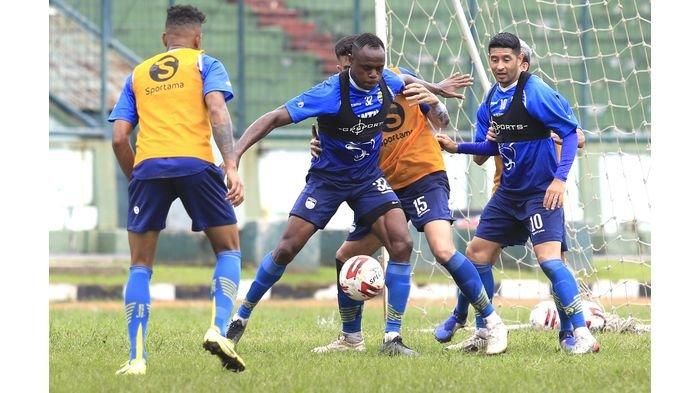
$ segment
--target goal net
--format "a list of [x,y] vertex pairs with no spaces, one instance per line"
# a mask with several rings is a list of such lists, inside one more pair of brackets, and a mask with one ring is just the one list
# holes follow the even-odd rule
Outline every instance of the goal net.
[[[565,208],[569,251],[565,259],[577,277],[583,296],[604,306],[607,312],[626,317],[632,316],[646,323],[650,321],[651,268],[650,131],[651,125],[650,100],[650,5],[648,0],[608,1],[376,0],[377,34],[387,42],[388,64],[409,68],[428,81],[440,81],[456,71],[475,75],[475,85],[465,90],[465,100],[445,100],[451,116],[451,128],[445,131],[459,141],[471,141],[474,134],[477,108],[493,80],[487,61],[487,43],[493,35],[502,31],[515,33],[533,49],[530,72],[540,77],[569,101],[586,136],[586,147],[578,153],[567,184]],[[540,269],[529,244],[524,247],[507,247],[493,269],[496,282],[495,304],[509,311],[503,315],[513,324],[525,322],[532,304],[550,297],[549,282]],[[480,213],[492,193],[494,167],[493,158],[482,166],[475,165],[468,156],[444,154],[452,189],[450,203],[455,215],[454,238],[459,250],[463,252],[476,227]],[[456,288],[445,271],[435,262],[423,235],[414,232],[414,276],[417,286],[412,289],[411,306],[421,310],[428,327],[432,327],[449,314],[455,303]],[[473,308],[469,320],[473,322]]]

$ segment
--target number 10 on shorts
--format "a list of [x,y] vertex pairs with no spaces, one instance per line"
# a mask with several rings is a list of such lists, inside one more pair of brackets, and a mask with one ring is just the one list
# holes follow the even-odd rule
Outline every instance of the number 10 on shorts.
[[543,225],[542,216],[538,213],[531,216],[530,217],[531,233],[533,233],[538,230],[542,229]]

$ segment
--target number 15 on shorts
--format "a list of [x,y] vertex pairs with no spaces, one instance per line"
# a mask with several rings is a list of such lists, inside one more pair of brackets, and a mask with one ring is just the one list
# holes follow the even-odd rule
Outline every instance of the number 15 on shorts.
[[425,196],[422,196],[415,199],[414,199],[413,203],[416,210],[416,213],[418,217],[422,216],[424,214],[429,210],[427,202],[425,200]]

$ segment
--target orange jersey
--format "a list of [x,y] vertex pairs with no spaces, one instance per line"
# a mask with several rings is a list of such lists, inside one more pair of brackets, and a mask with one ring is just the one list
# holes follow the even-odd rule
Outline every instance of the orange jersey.
[[[394,189],[401,189],[429,174],[438,171],[444,171],[445,167],[440,147],[432,132],[428,122],[419,105],[410,106],[404,95],[397,95],[391,108],[386,120],[380,156],[380,167],[383,171],[386,179]],[[398,67],[393,67],[391,71],[400,74]]]
[[203,52],[199,50],[182,48],[156,55],[144,61],[135,68],[132,76],[134,93],[140,126],[136,144],[135,166],[145,159],[169,157],[194,157],[210,162],[214,162],[211,144],[211,127],[207,109],[204,100],[202,76],[198,65]]

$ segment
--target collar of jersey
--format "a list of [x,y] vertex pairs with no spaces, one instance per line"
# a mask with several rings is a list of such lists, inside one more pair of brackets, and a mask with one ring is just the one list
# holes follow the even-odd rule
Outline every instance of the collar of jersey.
[[514,82],[510,85],[506,87],[505,88],[501,87],[500,83],[496,82],[498,83],[498,88],[503,92],[505,92],[513,88],[517,85],[518,81],[517,79],[515,82]]
[[372,89],[368,90],[362,88],[357,85],[350,74],[348,74],[351,85],[356,89],[361,91],[362,92],[369,93],[371,90]]

